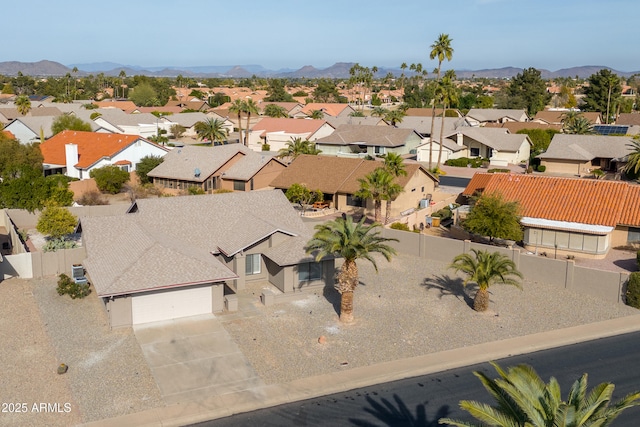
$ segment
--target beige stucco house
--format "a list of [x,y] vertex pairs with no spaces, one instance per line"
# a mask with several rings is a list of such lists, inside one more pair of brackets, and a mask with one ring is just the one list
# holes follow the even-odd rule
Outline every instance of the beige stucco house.
[[[329,202],[330,207],[342,212],[373,215],[374,205],[372,200],[362,200],[354,196],[360,188],[359,180],[383,165],[382,161],[337,157],[302,155],[294,160],[275,180],[271,182],[271,186],[285,191],[294,184],[305,184],[311,191],[320,190],[324,194],[325,200]],[[398,217],[403,212],[419,206],[421,200],[428,199],[433,193],[438,180],[418,163],[411,163],[406,162],[405,167],[408,175],[395,178],[398,184],[405,190],[392,201],[390,217]],[[383,202],[382,215],[386,215],[386,204]]]
[[250,283],[263,283],[276,293],[274,297],[323,287],[334,283],[334,259],[328,259],[317,263],[311,255],[307,255],[304,248],[313,231],[303,222],[281,191],[268,191],[146,199],[136,201],[125,215],[95,218],[83,218],[80,225],[87,256],[83,263],[88,276],[108,314],[111,328],[126,327],[145,323],[223,311],[236,292],[243,290]]
[[286,147],[289,142],[296,138],[300,138],[303,140],[315,141],[331,134],[336,129],[325,120],[315,119],[271,118],[266,116],[256,123],[251,129],[249,133],[249,148],[255,151],[262,151],[264,143],[269,145],[269,151],[276,152]]
[[316,148],[322,151],[321,155],[357,158],[381,156],[391,152],[407,157],[415,155],[417,146],[422,142],[421,136],[412,129],[402,129],[391,126],[361,125],[340,125],[332,134],[316,141]]

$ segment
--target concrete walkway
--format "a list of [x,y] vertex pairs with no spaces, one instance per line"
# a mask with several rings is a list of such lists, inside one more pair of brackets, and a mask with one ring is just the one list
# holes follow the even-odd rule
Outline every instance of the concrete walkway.
[[502,358],[610,336],[633,332],[640,330],[640,314],[606,321],[493,342],[369,366],[313,377],[296,380],[286,384],[258,385],[241,391],[215,395],[203,400],[170,404],[165,407],[87,424],[87,426],[120,426],[125,425],[148,426],[179,426],[229,416],[234,414],[350,390],[380,383],[418,376]]
[[222,325],[214,315],[205,315],[184,319],[180,319],[151,323],[135,327],[134,332],[155,379],[163,399],[167,405],[201,402],[216,396],[262,387],[263,383]]

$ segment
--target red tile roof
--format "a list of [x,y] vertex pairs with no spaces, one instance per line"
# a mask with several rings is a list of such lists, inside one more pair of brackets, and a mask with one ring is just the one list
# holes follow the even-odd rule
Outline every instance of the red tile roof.
[[84,132],[65,130],[40,144],[40,149],[44,158],[43,163],[59,165],[66,165],[65,148],[65,144],[76,144],[78,147],[79,161],[75,166],[78,168],[88,168],[104,157],[111,157],[141,138],[140,136],[132,135]]
[[274,118],[263,118],[253,126],[252,131],[255,132],[260,132],[261,135],[271,132],[284,132],[296,134],[300,134],[307,133],[312,134],[321,128],[326,122],[325,120],[313,119]]
[[588,179],[567,178],[517,174],[496,174],[476,173],[462,194],[471,195],[477,190],[489,193],[499,192],[506,200],[519,202],[522,215],[528,217],[596,225],[613,226],[620,224],[640,226],[640,187],[625,182]]

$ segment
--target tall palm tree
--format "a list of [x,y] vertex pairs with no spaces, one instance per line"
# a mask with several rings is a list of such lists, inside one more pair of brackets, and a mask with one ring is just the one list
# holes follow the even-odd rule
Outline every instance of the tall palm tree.
[[373,253],[381,253],[388,262],[397,252],[386,243],[398,240],[381,237],[380,224],[365,225],[365,217],[355,224],[353,218],[349,216],[344,219],[340,218],[314,226],[316,231],[306,246],[306,253],[315,253],[316,262],[327,256],[336,257],[342,257],[344,260],[337,277],[338,282],[336,288],[341,295],[340,322],[349,323],[353,322],[353,293],[359,283],[357,259],[365,259],[372,263],[377,273],[377,265]]
[[31,107],[31,103],[28,96],[24,95],[21,95],[17,97],[15,101],[15,105],[19,113],[24,116],[25,115],[30,111]]
[[382,207],[382,200],[386,199],[387,190],[392,183],[394,179],[393,175],[383,168],[376,168],[375,170],[368,174],[363,178],[358,179],[361,188],[355,193],[355,196],[364,200],[371,199],[374,201],[374,221],[378,223],[381,221]]
[[242,114],[245,110],[244,101],[240,99],[235,99],[229,108],[229,112],[233,114],[237,114],[238,122],[238,127],[239,135],[238,142],[242,144],[242,137],[243,139],[242,130],[242,122],[241,118]]
[[278,157],[289,157],[293,159],[297,158],[300,154],[318,155],[321,151],[316,148],[314,143],[308,140],[304,140],[300,137],[293,138],[289,141],[288,141],[285,147],[279,150]]
[[640,170],[640,140],[636,139],[631,143],[626,145],[633,151],[628,155],[628,161],[625,167],[625,172],[630,173],[637,174]]
[[[395,178],[402,176],[406,176],[407,174],[404,163],[404,159],[398,154],[393,152],[388,152],[384,158],[384,168]],[[389,184],[385,190],[385,198],[386,202],[385,219],[384,223],[388,224],[390,219],[391,205],[392,201],[395,200],[398,195],[404,191],[403,187],[397,183],[394,181]]]
[[246,123],[247,123],[245,135],[245,140],[244,144],[248,147],[249,143],[249,137],[250,119],[252,114],[258,115],[259,113],[257,104],[250,98],[244,102],[244,111],[247,115],[247,119]]
[[200,140],[207,140],[214,144],[217,142],[223,142],[227,139],[228,135],[228,130],[224,126],[224,122],[218,119],[214,118],[208,118],[204,120],[198,122],[193,126]]
[[443,147],[442,144],[444,133],[445,112],[450,105],[458,101],[457,90],[453,82],[455,79],[455,74],[452,70],[448,70],[445,74],[444,78],[438,84],[436,93],[439,100],[442,104],[441,125],[439,143],[440,144],[436,169],[438,169],[441,163]]
[[[438,66],[436,69],[436,85],[440,80],[441,63],[445,60],[450,61],[454,51],[451,45],[452,40],[449,38],[448,34],[440,34],[435,42],[431,46],[430,59],[432,60],[436,58],[438,59]],[[432,169],[432,161],[433,137],[435,117],[435,111],[436,105],[434,100],[432,107],[432,118],[429,149],[429,169]]]
[[491,285],[500,283],[514,286],[521,288],[520,284],[513,276],[523,279],[522,273],[517,270],[515,263],[506,256],[498,252],[490,252],[481,250],[471,249],[473,256],[467,253],[456,256],[448,267],[457,271],[462,271],[467,277],[464,283],[465,287],[469,282],[475,282],[479,288],[474,298],[473,309],[479,312],[486,311],[489,305],[490,299],[488,290]]
[[[523,364],[503,370],[497,363],[491,362],[501,378],[492,379],[479,370],[473,373],[479,378],[485,388],[496,399],[496,404],[492,406],[475,401],[462,400],[459,407],[469,413],[484,426],[503,427],[507,426],[520,427],[581,427],[594,426],[603,427],[608,426],[626,409],[639,405],[640,392],[634,392],[627,395],[621,400],[610,405],[615,387],[613,383],[600,383],[587,394],[587,377],[586,373],[573,383],[566,401],[562,400],[560,386],[555,378],[551,377],[548,384],[543,381],[531,366]],[[477,424],[442,417],[438,423],[462,427],[472,427]]]

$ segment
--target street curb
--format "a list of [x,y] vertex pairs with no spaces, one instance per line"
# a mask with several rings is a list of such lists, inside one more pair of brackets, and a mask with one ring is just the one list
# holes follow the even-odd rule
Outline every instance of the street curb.
[[392,381],[430,374],[489,361],[598,339],[640,331],[640,315],[632,315],[605,321],[507,339],[403,359],[316,376],[295,380],[288,383],[263,386],[241,392],[222,395],[201,401],[185,404],[176,404],[132,414],[83,424],[88,427],[112,427],[125,425],[148,426],[181,426],[225,417],[240,413],[323,396]]

